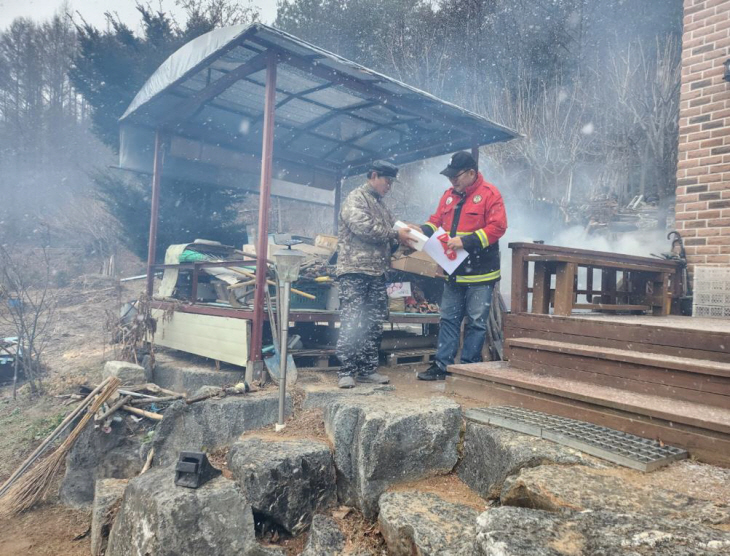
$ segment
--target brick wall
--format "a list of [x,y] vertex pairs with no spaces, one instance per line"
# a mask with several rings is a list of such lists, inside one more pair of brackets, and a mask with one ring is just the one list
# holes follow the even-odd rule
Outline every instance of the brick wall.
[[684,20],[679,132],[679,156],[677,178],[676,214],[677,228],[683,235],[690,264],[730,265],[730,83],[723,80],[724,63],[730,56],[730,0],[684,0]]

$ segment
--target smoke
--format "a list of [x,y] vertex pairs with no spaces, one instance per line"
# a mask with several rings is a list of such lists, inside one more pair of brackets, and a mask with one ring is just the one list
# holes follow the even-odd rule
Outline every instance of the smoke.
[[[500,241],[502,278],[500,290],[508,305],[511,285],[511,251],[508,247],[509,243],[542,241],[550,245],[647,257],[669,251],[670,247],[664,230],[646,230],[607,235],[588,234],[583,226],[564,226],[553,204],[528,203],[515,195],[517,185],[515,177],[501,175],[489,159],[483,156],[479,161],[485,179],[499,189],[504,199],[508,218],[508,230]],[[450,156],[444,156],[405,166],[401,172],[401,182],[391,193],[386,201],[397,218],[416,223],[423,223],[435,210],[440,198],[450,185],[447,179],[438,173],[448,164]],[[579,274],[579,286],[585,279],[585,272]]]

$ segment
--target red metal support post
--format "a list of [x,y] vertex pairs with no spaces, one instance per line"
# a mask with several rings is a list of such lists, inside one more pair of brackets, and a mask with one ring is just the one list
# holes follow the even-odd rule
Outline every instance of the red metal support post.
[[474,159],[475,159],[478,165],[479,162],[479,146],[477,142],[475,141],[471,149],[471,153]]
[[156,257],[156,246],[159,209],[160,185],[163,161],[162,140],[160,131],[158,129],[155,134],[152,191],[150,223],[149,235],[148,252],[146,286],[146,292],[148,297],[152,297],[154,282],[154,272],[153,267]]
[[276,53],[270,52],[267,59],[262,155],[257,245],[257,256],[253,319],[250,345],[249,360],[254,362],[263,360],[261,355],[264,313],[263,309],[265,289],[267,285],[266,279],[268,251],[268,233],[273,156],[274,123],[276,92]]

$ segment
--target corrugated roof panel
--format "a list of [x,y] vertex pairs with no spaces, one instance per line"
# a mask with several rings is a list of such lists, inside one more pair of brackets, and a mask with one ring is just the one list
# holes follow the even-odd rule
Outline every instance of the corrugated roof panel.
[[[288,67],[278,65],[277,69],[276,88],[286,92],[296,94],[318,86],[323,83],[309,78],[304,78],[292,72]],[[262,70],[246,78],[265,86],[266,76],[266,71]]]
[[370,107],[353,110],[352,113],[361,117],[380,123],[389,124],[394,123],[399,116],[391,110],[381,105],[376,105]]
[[319,157],[323,156],[337,147],[338,143],[333,141],[329,141],[325,139],[307,133],[299,137],[289,145],[289,149],[295,151],[300,152],[309,156],[315,156]]
[[326,89],[321,90],[305,95],[304,98],[311,99],[331,107],[338,109],[350,107],[362,103],[364,99],[360,96],[357,96],[339,88],[331,87]]
[[316,127],[315,131],[318,133],[339,141],[347,141],[353,138],[369,131],[377,127],[377,125],[342,114],[330,119]]
[[401,133],[387,128],[383,128],[353,143],[357,146],[370,149],[379,147],[382,148],[397,144],[401,142],[403,138]]
[[276,109],[275,119],[278,119],[295,124],[305,124],[327,113],[328,109],[313,104],[299,99],[295,99]]
[[229,51],[221,58],[229,62],[237,62],[242,63],[247,61],[254,57],[257,54],[255,52],[249,49],[245,48],[241,46],[237,46]]

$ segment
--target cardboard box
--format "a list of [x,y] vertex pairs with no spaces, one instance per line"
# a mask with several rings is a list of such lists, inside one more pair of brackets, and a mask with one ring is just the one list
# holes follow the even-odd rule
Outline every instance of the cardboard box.
[[318,234],[315,238],[315,246],[321,248],[327,249],[331,252],[333,252],[337,249],[338,241],[338,237],[334,236],[322,234]]
[[440,266],[426,253],[417,251],[406,256],[405,257],[401,251],[397,251],[391,262],[391,268],[428,277],[443,277],[443,272]]

